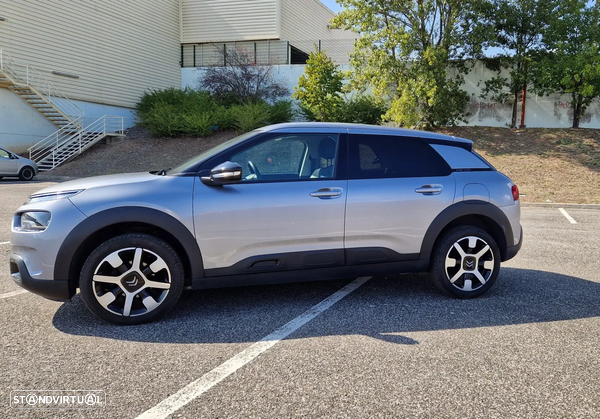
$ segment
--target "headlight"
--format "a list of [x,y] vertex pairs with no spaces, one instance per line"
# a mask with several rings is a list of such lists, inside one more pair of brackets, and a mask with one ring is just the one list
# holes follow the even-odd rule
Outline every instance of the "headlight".
[[47,229],[50,223],[51,218],[51,214],[49,212],[41,211],[33,211],[29,212],[26,212],[15,215],[13,222],[13,227],[15,231],[34,232],[41,232]]
[[67,198],[73,197],[83,191],[83,189],[78,190],[74,190],[53,192],[35,194],[31,195],[27,204],[36,203],[45,201],[49,201]]

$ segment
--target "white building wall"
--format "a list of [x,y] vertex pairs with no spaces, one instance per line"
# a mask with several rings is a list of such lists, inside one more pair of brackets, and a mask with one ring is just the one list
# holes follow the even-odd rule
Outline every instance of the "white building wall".
[[[272,74],[274,79],[283,83],[289,90],[291,95],[295,86],[297,86],[298,80],[305,70],[305,65],[274,65],[273,67]],[[205,69],[201,68],[182,68],[182,88],[191,87],[189,88],[198,89],[198,79],[204,73]],[[349,67],[344,67],[345,69],[349,69]]]
[[[497,74],[485,67],[482,63],[478,63],[465,78],[463,89],[469,93],[471,99],[466,110],[471,114],[467,119],[467,123],[462,125],[488,126],[505,127],[510,126],[512,114],[512,102],[506,103],[499,103],[489,98],[481,98],[480,94],[484,81],[490,79]],[[569,95],[554,95],[541,97],[531,92],[527,92],[525,114],[525,126],[531,128],[568,128],[572,126],[572,111],[570,105],[571,99]],[[580,123],[581,128],[600,128],[600,101],[596,99],[587,110]],[[521,120],[521,104],[519,101],[517,122],[520,126]]]
[[[25,154],[27,149],[56,131],[56,127],[19,97],[6,89],[0,88],[0,147],[7,148],[19,154]],[[72,101],[85,112],[84,124],[89,124],[103,115],[112,115],[124,117],[124,127],[129,128],[135,124],[135,113],[133,109],[80,101]]]
[[181,0],[181,43],[194,43],[224,42],[250,40],[275,39],[280,38],[279,19],[279,0]]
[[[114,106],[133,107],[145,90],[181,85],[180,57],[179,0],[126,1],[118,0],[89,1],[71,0],[0,0],[0,16],[7,20],[0,22],[0,48],[8,50],[15,59],[36,68],[70,98]],[[71,78],[52,74],[53,70],[79,77]]]
[[[510,104],[501,104],[488,99],[483,99],[478,96],[481,90],[479,85],[480,80],[493,77],[493,73],[479,65],[467,77],[463,87],[472,97],[466,109],[472,114],[467,119],[468,123],[460,125],[505,127],[509,125],[512,113]],[[527,94],[525,125],[530,128],[567,128],[572,126],[572,119],[570,105],[570,95],[554,95],[546,97],[540,97],[534,94]],[[292,93],[294,87],[298,85],[298,80],[305,70],[305,65],[275,65],[273,69],[273,75],[275,79],[283,82]],[[581,128],[600,128],[600,100],[597,99],[590,107],[581,121]],[[202,68],[182,68],[182,88],[189,87],[198,88],[198,79],[204,71]],[[346,71],[352,68],[348,65],[341,65],[339,69]],[[520,123],[521,108],[519,104],[518,114]]]
[[25,153],[29,147],[55,131],[56,127],[31,107],[24,101],[7,89],[0,88],[0,147],[9,149],[19,154]]

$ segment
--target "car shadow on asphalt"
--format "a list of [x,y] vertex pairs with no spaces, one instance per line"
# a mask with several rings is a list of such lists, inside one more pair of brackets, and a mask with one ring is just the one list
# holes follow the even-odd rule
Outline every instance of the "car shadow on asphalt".
[[[490,327],[580,319],[600,316],[600,284],[580,278],[549,272],[509,268],[502,268],[498,281],[488,293],[476,299],[460,300],[447,297],[437,291],[425,275],[404,275],[374,278],[294,333],[290,338],[344,335],[362,335],[397,344],[419,344],[405,335],[411,332]],[[93,336],[128,341],[163,343],[232,343],[255,342],[304,312],[346,284],[347,280],[194,291],[185,291],[175,308],[158,322],[136,326],[115,326],[99,320],[88,311],[79,296],[59,307],[53,319],[53,325],[62,332],[71,335]]]

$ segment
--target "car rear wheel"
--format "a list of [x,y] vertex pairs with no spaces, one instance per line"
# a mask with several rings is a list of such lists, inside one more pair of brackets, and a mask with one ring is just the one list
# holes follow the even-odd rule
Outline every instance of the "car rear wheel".
[[498,275],[500,266],[500,255],[497,243],[488,233],[479,228],[471,226],[461,226],[450,229],[442,236],[436,247],[433,257],[431,274],[434,284],[442,291],[454,297],[461,298],[470,298],[478,296],[489,290],[494,283]]
[[180,258],[171,246],[162,240],[152,236],[143,234],[126,234],[106,241],[90,254],[81,271],[80,284],[81,296],[87,307],[97,316],[111,323],[128,325],[146,323],[157,319],[174,306],[181,294],[184,283],[184,271]]
[[20,180],[25,181],[29,181],[33,179],[35,175],[35,171],[32,167],[26,166],[21,169],[18,176]]

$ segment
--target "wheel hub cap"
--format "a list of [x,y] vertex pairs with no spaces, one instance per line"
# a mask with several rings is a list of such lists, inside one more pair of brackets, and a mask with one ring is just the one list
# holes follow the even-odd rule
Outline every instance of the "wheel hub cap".
[[463,260],[463,270],[468,271],[473,271],[477,267],[476,263],[477,261],[475,257],[470,256],[466,256]]
[[145,282],[140,275],[136,272],[132,272],[121,279],[121,284],[123,289],[130,292],[134,292],[138,290],[144,286]]

